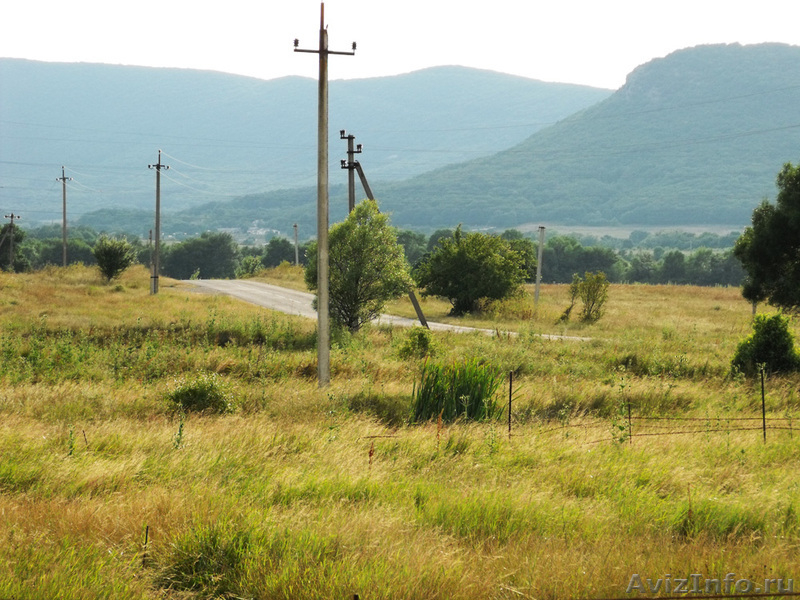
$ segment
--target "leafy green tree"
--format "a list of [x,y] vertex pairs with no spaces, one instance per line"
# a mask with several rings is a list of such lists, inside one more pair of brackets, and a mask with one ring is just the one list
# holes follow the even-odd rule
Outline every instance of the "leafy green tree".
[[753,332],[739,344],[732,360],[732,368],[748,376],[755,376],[762,367],[771,373],[796,371],[800,366],[800,357],[794,345],[793,337],[789,328],[789,320],[786,316],[778,314],[772,315],[759,314],[755,316],[753,323]]
[[631,259],[625,279],[630,282],[651,283],[656,278],[657,267],[652,254],[649,252],[644,251],[636,253]]
[[800,308],[800,165],[796,166],[786,162],[777,177],[778,196],[776,205],[765,200],[753,211],[752,225],[747,227],[734,246],[734,253],[741,263],[746,273],[742,290],[743,297],[752,302],[767,301],[771,304],[785,310],[796,311]]
[[533,282],[536,276],[537,256],[537,247],[530,239],[523,237],[508,237],[509,232],[520,232],[512,229],[505,232],[500,236],[508,242],[511,249],[518,253],[522,259],[526,275],[525,276],[526,281]]
[[[40,268],[49,265],[61,266],[63,263],[63,243],[62,239],[51,239],[37,240],[37,255],[34,264],[34,268]],[[93,252],[93,248],[88,243],[81,239],[69,239],[67,245],[67,254],[68,264],[82,263],[85,265],[93,265],[97,263]]]
[[450,314],[459,315],[476,310],[480,299],[502,299],[514,293],[525,279],[526,273],[523,257],[511,248],[508,242],[498,236],[476,233],[463,234],[459,225],[452,238],[442,238],[437,246],[426,259],[422,261],[414,272],[415,279],[425,296],[433,295],[448,298],[453,306]]
[[[26,237],[26,232],[17,225],[11,225],[11,223],[6,223],[0,230],[0,269],[16,272],[21,272],[30,269],[30,263],[23,250],[22,245]],[[13,249],[13,256],[10,255]],[[13,242],[13,248],[10,246]]]
[[403,247],[405,256],[408,263],[413,266],[426,252],[427,237],[423,234],[408,230],[398,230],[397,235],[398,243]]
[[293,242],[283,237],[274,237],[267,243],[262,260],[263,266],[268,268],[277,266],[285,261],[294,264],[295,256],[295,250]]
[[667,253],[663,256],[662,263],[660,269],[660,280],[662,283],[683,284],[686,280],[686,262],[684,254],[678,250],[674,250]]
[[236,270],[236,277],[241,279],[255,276],[263,267],[260,259],[255,256],[249,255],[243,257]]
[[[332,226],[329,233],[329,301],[331,318],[338,324],[355,333],[362,325],[378,316],[386,302],[407,292],[412,284],[402,247],[398,244],[395,231],[389,224],[388,216],[380,213],[376,201],[364,200],[356,206],[353,212],[342,222]],[[317,246],[313,242],[308,251],[308,264],[305,271],[305,281],[310,290],[316,290],[318,269]]]
[[428,241],[427,247],[427,251],[430,252],[434,250],[437,246],[441,240],[454,237],[454,231],[450,229],[438,229],[431,235]]
[[189,279],[193,274],[198,273],[198,277],[208,279],[228,279],[235,278],[237,268],[239,264],[239,250],[232,236],[228,233],[210,232],[205,232],[198,238],[193,238],[168,247],[163,262],[163,274],[179,279]]
[[103,276],[109,281],[117,277],[135,262],[136,258],[135,252],[133,247],[126,239],[122,238],[116,239],[105,236],[101,236],[94,246],[93,253],[99,269]]

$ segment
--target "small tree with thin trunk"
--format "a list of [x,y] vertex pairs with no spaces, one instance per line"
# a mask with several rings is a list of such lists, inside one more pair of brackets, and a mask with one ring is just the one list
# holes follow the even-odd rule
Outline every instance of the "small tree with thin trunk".
[[95,245],[93,251],[99,269],[103,276],[109,281],[117,277],[135,262],[136,256],[133,246],[125,239],[116,239],[105,236],[101,236]]
[[[398,244],[395,230],[389,224],[388,216],[379,212],[377,202],[364,199],[344,221],[332,226],[329,235],[329,302],[331,317],[336,323],[354,332],[367,322],[378,316],[386,302],[407,293],[412,284],[402,247]],[[305,273],[305,284],[312,290],[317,290],[317,246],[314,242],[307,252],[308,262]]]

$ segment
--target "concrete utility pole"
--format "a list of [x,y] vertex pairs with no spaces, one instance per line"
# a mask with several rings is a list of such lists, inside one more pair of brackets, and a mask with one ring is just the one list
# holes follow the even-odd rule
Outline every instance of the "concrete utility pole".
[[9,269],[12,273],[14,270],[14,219],[18,220],[22,218],[18,215],[15,215],[13,212],[9,215],[5,215],[5,219],[6,218],[10,219],[10,226],[6,234],[9,239]]
[[66,203],[67,199],[66,182],[73,179],[65,176],[65,167],[62,165],[62,176],[55,179],[62,182],[62,259],[62,266],[67,267],[67,220]]
[[330,327],[329,304],[329,249],[328,236],[329,216],[328,169],[328,55],[355,55],[356,43],[352,42],[352,52],[336,52],[328,50],[328,37],[325,23],[323,2],[321,6],[319,45],[317,50],[299,49],[299,39],[294,40],[294,52],[315,53],[319,55],[318,120],[318,174],[317,197],[317,240],[318,256],[317,260],[318,278],[317,286],[318,314],[318,384],[321,389],[330,383]]
[[354,171],[356,162],[354,155],[362,152],[362,145],[358,144],[354,149],[354,135],[348,135],[345,130],[340,130],[340,139],[346,139],[348,143],[347,157],[347,161],[342,161],[342,168],[348,170],[348,211],[351,212],[355,209],[355,175]]
[[[354,135],[346,135],[346,130],[340,130],[340,139],[348,139],[348,161],[341,160],[341,168],[349,170],[349,193],[350,203],[349,212],[353,211],[355,207],[355,184],[353,170],[357,171],[363,187],[368,199],[374,201],[375,199],[366,177],[363,169],[358,161],[353,160],[353,154],[362,152],[362,145],[358,144],[354,152],[353,147]],[[422,326],[429,329],[429,326],[419,303],[413,290],[409,290],[408,295],[413,307]]]
[[537,255],[536,281],[535,286],[534,309],[538,307],[539,294],[541,279],[543,250],[545,235],[545,226],[539,226],[539,239]]
[[158,161],[155,165],[151,164],[147,167],[151,169],[156,169],[156,203],[155,226],[155,236],[153,265],[151,277],[151,295],[157,294],[159,287],[160,251],[160,241],[161,237],[160,222],[160,178],[162,169],[169,169],[169,166],[161,164],[161,150],[158,150]]
[[294,232],[294,238],[295,260],[295,266],[299,266],[299,258],[298,235],[298,226],[296,222],[293,226]]

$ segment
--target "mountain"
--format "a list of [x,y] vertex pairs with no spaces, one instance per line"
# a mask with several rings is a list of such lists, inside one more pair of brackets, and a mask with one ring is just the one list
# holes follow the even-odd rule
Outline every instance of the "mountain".
[[[775,44],[744,46],[738,44],[703,46],[682,50],[638,67],[628,77],[625,85],[606,99],[530,136],[515,146],[491,156],[440,168],[402,182],[376,181],[368,160],[362,162],[383,210],[393,213],[393,223],[401,227],[430,228],[463,224],[470,227],[510,227],[528,223],[562,226],[622,224],[641,227],[720,226],[740,227],[747,223],[754,207],[765,197],[775,197],[775,177],[785,162],[800,162],[800,47]],[[308,231],[314,229],[314,188],[303,188],[250,196],[230,203],[219,203],[200,211],[173,215],[176,223],[201,229],[212,222],[202,216],[213,213],[216,221],[230,227],[257,220],[276,229],[288,232],[295,221]],[[341,218],[347,200],[344,187],[331,189],[331,220]]]
[[[23,214],[26,223],[61,220],[60,166],[68,167],[68,212],[72,219],[90,212],[154,210],[154,173],[146,167],[156,162],[159,148],[171,170],[163,172],[163,211],[172,212],[216,200],[230,200],[243,194],[316,184],[317,81],[292,76],[269,81],[215,72],[75,63],[50,63],[0,58],[0,209]],[[439,67],[393,77],[330,82],[331,176],[339,175],[339,160],[346,157],[347,142],[339,140],[339,129],[348,129],[365,148],[360,158],[369,162],[371,175],[386,180],[406,178],[441,166],[491,154],[520,142],[536,131],[608,96],[611,91],[581,86],[542,82],[493,72],[457,67]],[[152,228],[152,215],[137,230]]]
[[396,219],[409,225],[439,221],[436,206],[461,206],[458,219],[476,225],[511,225],[533,220],[564,225],[742,225],[748,221],[753,208],[764,198],[775,194],[775,176],[785,162],[800,161],[800,47],[771,44],[750,46],[716,45],[682,50],[634,69],[621,89],[602,102],[537,133],[516,146],[491,157],[445,168],[385,189],[385,208],[396,212]]

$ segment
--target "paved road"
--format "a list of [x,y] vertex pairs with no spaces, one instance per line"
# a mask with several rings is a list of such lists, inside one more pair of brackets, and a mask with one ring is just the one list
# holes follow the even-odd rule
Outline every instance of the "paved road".
[[[225,294],[253,304],[289,314],[315,319],[318,313],[312,308],[313,295],[308,293],[250,280],[184,280],[183,283],[192,285],[204,292]],[[450,331],[461,333],[478,332],[494,336],[498,331],[491,329],[483,329],[431,322],[427,322],[431,330]],[[407,327],[420,324],[416,320],[390,315],[381,315],[377,321],[381,324],[389,324]],[[541,335],[546,339],[585,341],[590,339],[570,336]]]

